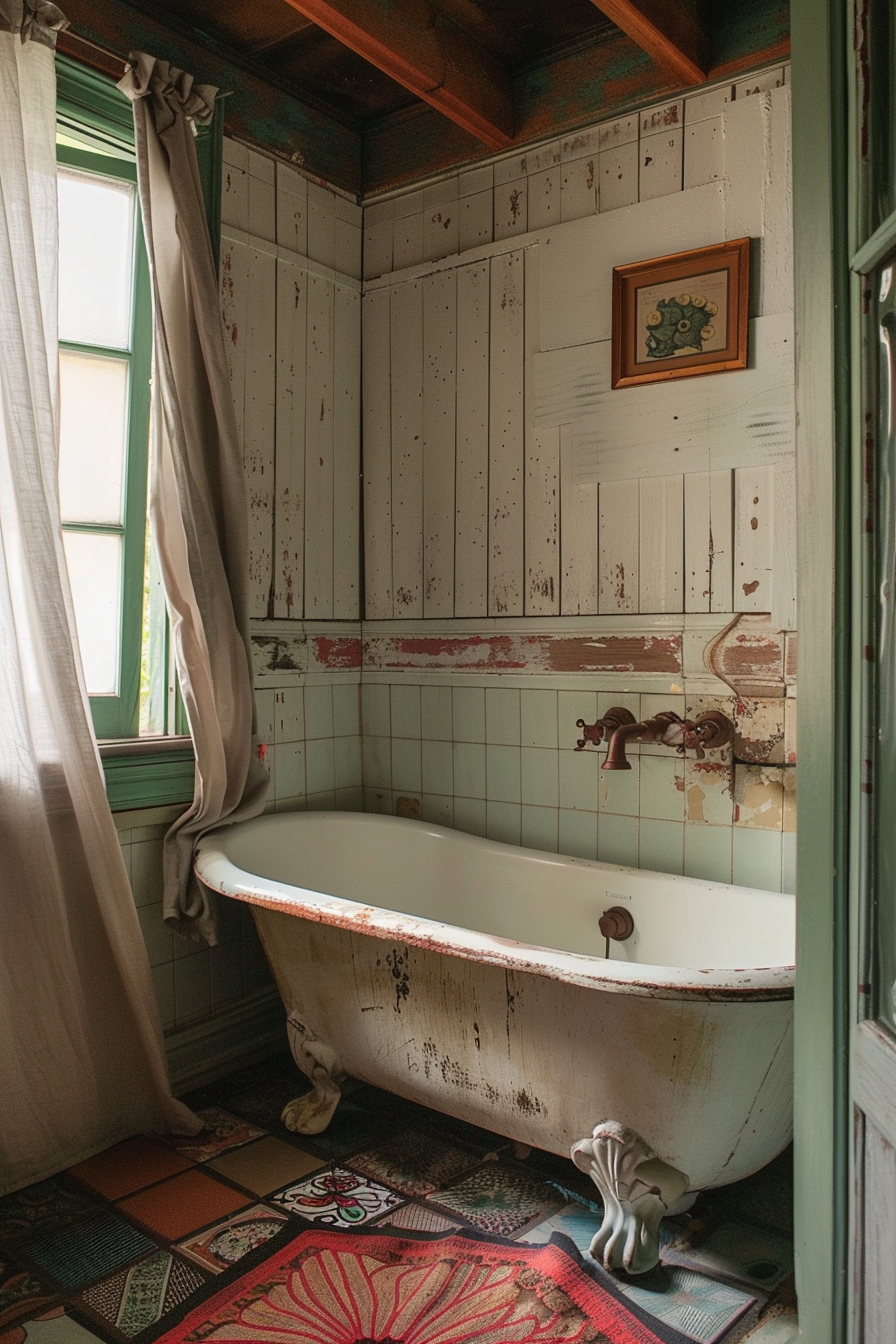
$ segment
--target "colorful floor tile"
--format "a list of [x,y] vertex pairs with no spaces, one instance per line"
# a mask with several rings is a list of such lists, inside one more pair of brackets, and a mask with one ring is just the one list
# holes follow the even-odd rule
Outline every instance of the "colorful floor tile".
[[666,1282],[662,1290],[645,1287],[633,1281],[618,1284],[624,1295],[662,1322],[678,1330],[699,1344],[714,1344],[754,1305],[755,1299],[752,1295],[683,1268],[672,1266],[665,1269]]
[[250,1201],[246,1195],[195,1168],[120,1202],[117,1208],[167,1240],[177,1240],[199,1226],[208,1225],[245,1206]]
[[79,1305],[129,1339],[150,1326],[181,1303],[205,1282],[205,1276],[196,1268],[172,1256],[169,1252],[161,1250],[136,1265],[86,1289],[77,1301]]
[[455,1185],[432,1196],[430,1201],[442,1209],[457,1213],[465,1220],[486,1233],[503,1237],[512,1237],[533,1222],[546,1218],[559,1209],[562,1202],[557,1192],[546,1183],[519,1169],[500,1162],[487,1162]]
[[376,1225],[386,1230],[413,1231],[432,1235],[461,1230],[464,1225],[458,1220],[453,1220],[426,1205],[409,1203],[399,1207],[376,1220]]
[[84,1216],[94,1208],[93,1202],[81,1192],[75,1190],[59,1176],[28,1187],[0,1199],[0,1242],[15,1240],[66,1225]]
[[346,1169],[334,1167],[318,1175],[271,1196],[270,1202],[314,1222],[332,1226],[349,1227],[364,1223],[402,1202],[402,1197],[388,1188]]
[[77,1321],[62,1307],[57,1307],[36,1318],[30,1318],[20,1321],[7,1332],[0,1334],[0,1344],[95,1344],[98,1336]]
[[426,1195],[438,1190],[478,1164],[482,1158],[461,1149],[442,1143],[432,1136],[416,1131],[407,1131],[352,1155],[350,1166],[366,1175],[382,1181],[407,1195]]
[[671,1247],[664,1256],[664,1263],[682,1265],[717,1277],[735,1279],[770,1292],[793,1271],[793,1245],[779,1236],[744,1223],[725,1223],[710,1233],[702,1244],[684,1252]]
[[217,1274],[233,1265],[247,1253],[275,1236],[287,1221],[287,1216],[263,1205],[256,1205],[199,1234],[195,1234],[178,1243],[177,1249],[210,1272]]
[[220,1175],[260,1196],[266,1195],[287,1185],[298,1181],[323,1165],[321,1157],[272,1136],[266,1136],[258,1141],[228,1153],[207,1165],[206,1169]]
[[27,1313],[39,1314],[51,1306],[58,1298],[58,1293],[33,1271],[11,1262],[0,1256],[0,1332],[11,1322]]
[[170,1143],[183,1157],[198,1163],[209,1161],[225,1152],[263,1136],[266,1131],[217,1107],[211,1106],[195,1112],[204,1122],[204,1128],[195,1136],[172,1136]]
[[102,1153],[69,1169],[67,1174],[89,1187],[107,1199],[114,1201],[190,1168],[191,1162],[173,1150],[170,1145],[152,1138],[139,1136],[118,1144]]
[[139,1230],[109,1210],[69,1227],[58,1228],[29,1237],[21,1243],[22,1255],[64,1288],[74,1288],[107,1274],[134,1259],[156,1249],[156,1244]]

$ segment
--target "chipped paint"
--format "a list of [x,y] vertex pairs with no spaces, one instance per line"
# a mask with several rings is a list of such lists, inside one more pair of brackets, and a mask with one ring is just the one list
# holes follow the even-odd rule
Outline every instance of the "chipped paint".
[[488,635],[454,636],[367,636],[364,640],[363,663],[365,670],[394,671],[417,670],[547,673],[592,672],[646,672],[682,675],[682,638],[680,634],[660,635],[603,635],[595,637],[541,634]]
[[312,656],[317,667],[322,670],[349,670],[360,669],[362,662],[362,642],[360,637],[350,636],[339,637],[315,636],[311,642]]

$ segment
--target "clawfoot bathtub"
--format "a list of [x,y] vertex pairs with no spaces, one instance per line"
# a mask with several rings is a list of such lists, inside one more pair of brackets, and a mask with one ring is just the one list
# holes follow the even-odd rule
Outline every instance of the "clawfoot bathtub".
[[[571,1157],[598,1185],[606,1215],[591,1250],[608,1267],[643,1273],[657,1262],[659,1218],[687,1207],[699,1191],[741,1179],[773,1159],[789,1141],[791,1129],[794,897],[629,869],[506,846],[420,822],[358,813],[273,814],[219,831],[199,841],[196,874],[210,889],[249,903],[284,1002],[293,1056],[314,1086],[284,1110],[285,1123],[297,1132],[317,1133],[329,1123],[346,1073],[516,1140]],[[609,908],[627,910],[632,920],[604,921],[605,929],[634,929],[624,941],[605,940],[599,921]]]

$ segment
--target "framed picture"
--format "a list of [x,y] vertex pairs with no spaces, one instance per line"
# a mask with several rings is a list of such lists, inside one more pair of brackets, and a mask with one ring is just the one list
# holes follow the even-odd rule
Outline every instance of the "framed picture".
[[750,238],[743,239],[614,268],[612,328],[612,388],[747,367],[747,352]]

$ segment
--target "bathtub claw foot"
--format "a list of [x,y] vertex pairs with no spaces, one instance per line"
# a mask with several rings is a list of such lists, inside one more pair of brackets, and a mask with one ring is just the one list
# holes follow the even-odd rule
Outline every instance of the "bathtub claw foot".
[[623,1269],[632,1274],[644,1274],[659,1263],[659,1224],[664,1215],[685,1211],[695,1196],[687,1194],[688,1176],[661,1160],[636,1132],[614,1121],[603,1121],[594,1127],[591,1137],[579,1141],[571,1147],[571,1156],[576,1166],[590,1176],[600,1192],[604,1208],[603,1222],[590,1246],[590,1254],[608,1270]]
[[315,1134],[323,1132],[329,1124],[341,1097],[341,1083],[346,1076],[336,1052],[318,1037],[294,1011],[287,1016],[287,1030],[290,1047],[295,1063],[312,1083],[312,1091],[288,1103],[280,1115],[284,1125],[294,1133]]

